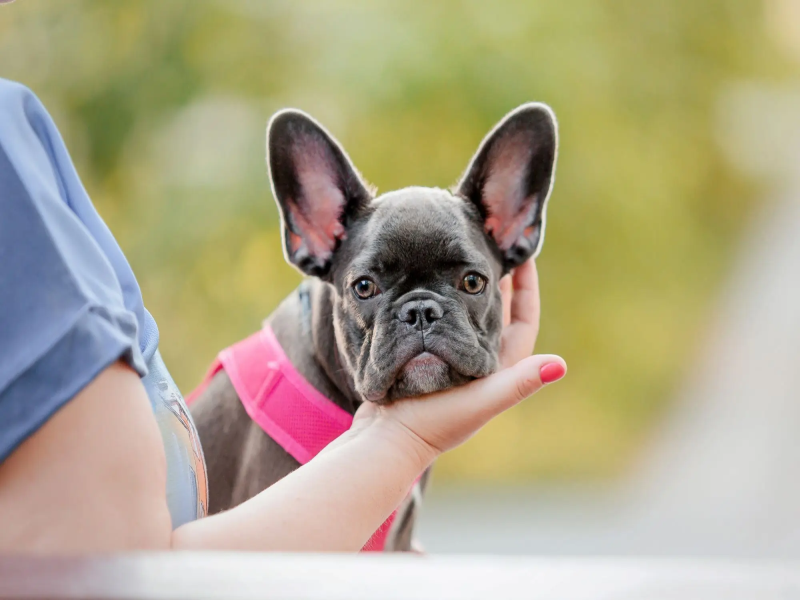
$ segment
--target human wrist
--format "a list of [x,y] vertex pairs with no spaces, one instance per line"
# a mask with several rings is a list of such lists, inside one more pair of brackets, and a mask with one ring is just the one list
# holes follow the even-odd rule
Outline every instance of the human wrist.
[[442,452],[430,444],[404,424],[392,416],[380,415],[370,421],[364,428],[361,435],[373,439],[375,444],[385,450],[397,455],[398,459],[406,463],[419,474],[429,467]]

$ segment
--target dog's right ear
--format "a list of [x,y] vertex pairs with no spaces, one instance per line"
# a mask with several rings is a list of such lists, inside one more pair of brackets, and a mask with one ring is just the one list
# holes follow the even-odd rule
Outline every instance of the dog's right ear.
[[267,128],[267,145],[268,161],[273,193],[280,210],[283,228],[282,235],[286,260],[305,274],[324,277],[329,273],[334,253],[346,235],[347,223],[370,203],[371,193],[340,145],[323,127],[308,115],[298,110],[284,110],[274,114]]
[[484,139],[472,160],[457,190],[458,195],[475,204],[483,218],[485,232],[496,244],[503,258],[505,272],[516,267],[532,256],[538,255],[544,239],[547,203],[553,186],[558,143],[557,124],[553,111],[546,105],[539,103],[527,103],[507,114]]

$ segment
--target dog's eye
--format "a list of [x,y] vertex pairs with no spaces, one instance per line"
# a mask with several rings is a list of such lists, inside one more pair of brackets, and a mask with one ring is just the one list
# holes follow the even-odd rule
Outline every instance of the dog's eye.
[[377,294],[377,287],[374,282],[366,278],[364,278],[357,281],[353,286],[354,294],[360,299],[368,299]]
[[463,288],[468,294],[476,295],[481,293],[485,289],[486,283],[486,279],[482,276],[476,273],[470,273],[465,276],[462,282]]

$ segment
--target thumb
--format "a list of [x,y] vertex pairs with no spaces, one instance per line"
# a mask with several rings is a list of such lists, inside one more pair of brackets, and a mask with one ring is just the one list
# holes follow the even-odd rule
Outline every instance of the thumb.
[[473,381],[468,384],[426,396],[401,400],[386,406],[373,409],[400,422],[437,455],[460,445],[492,419],[536,392],[545,385],[558,380],[566,374],[566,363],[561,357],[553,355],[535,355],[527,357],[513,365],[485,378]]
[[477,413],[484,413],[488,411],[490,418],[512,407],[537,392],[543,387],[564,377],[568,368],[564,359],[556,355],[534,355],[522,359],[514,365],[502,370],[487,378],[473,382],[471,392],[465,398]]

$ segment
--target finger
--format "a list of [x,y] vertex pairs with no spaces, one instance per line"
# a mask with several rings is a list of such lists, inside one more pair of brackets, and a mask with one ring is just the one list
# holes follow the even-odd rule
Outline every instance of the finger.
[[413,433],[413,438],[424,442],[424,446],[436,455],[455,447],[467,440],[493,418],[540,390],[544,385],[558,380],[566,374],[566,364],[562,358],[554,355],[534,355],[524,359],[513,366],[487,377],[456,388],[422,397],[404,399],[382,408],[384,413],[403,425],[406,430]]
[[500,279],[499,285],[502,303],[503,327],[505,327],[509,325],[511,317],[511,305],[513,292],[512,287],[512,280],[510,275],[506,275]]
[[564,377],[567,368],[564,359],[555,355],[534,355],[523,359],[511,367],[502,370],[488,377],[458,389],[464,392],[458,404],[463,415],[472,415],[473,426],[477,429],[494,417],[539,391],[546,383],[552,383]]
[[522,323],[533,326],[538,329],[540,305],[539,295],[538,276],[534,259],[531,258],[513,271],[513,293],[510,310],[511,323]]
[[517,363],[533,351],[539,328],[540,306],[538,283],[538,278],[534,261],[530,259],[518,267],[513,274],[513,292],[511,306],[511,317],[510,324],[504,328],[501,339],[500,363],[502,367],[508,367]]

